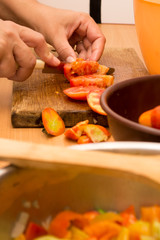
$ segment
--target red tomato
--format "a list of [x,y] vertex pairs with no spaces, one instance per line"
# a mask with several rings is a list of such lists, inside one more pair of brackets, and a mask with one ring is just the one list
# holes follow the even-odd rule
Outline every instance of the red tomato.
[[129,225],[134,223],[136,220],[135,212],[134,207],[135,206],[130,206],[129,208],[122,212],[120,214],[123,220],[122,222],[124,226],[129,226]]
[[97,89],[97,87],[91,86],[86,87],[80,86],[76,87],[74,87],[68,88],[62,91],[67,95],[67,96],[75,100],[83,100],[83,101],[87,100],[87,96],[90,91],[96,89]]
[[72,67],[71,63],[68,63],[64,64],[64,76],[69,80],[73,74],[71,73]]
[[79,137],[77,143],[79,144],[83,144],[92,143],[91,139],[86,135],[83,135]]
[[85,121],[82,121],[78,123],[74,126],[71,128],[67,129],[65,133],[64,134],[68,139],[77,140],[78,140],[80,136],[81,136],[83,131],[83,127],[87,124],[88,124],[89,121],[87,120],[83,120]]
[[107,141],[110,135],[109,131],[107,129],[100,125],[88,124],[84,126],[83,133],[87,135],[91,140],[93,143]]
[[97,89],[96,89],[90,92],[87,96],[87,100],[88,104],[92,110],[102,115],[107,115],[103,109],[102,108],[100,104],[100,99],[101,95],[104,91],[104,89],[99,89],[101,88]]
[[95,61],[88,61],[81,59],[77,59],[77,60],[71,63],[68,63],[64,64],[64,73],[65,77],[69,80],[70,78],[78,75],[78,76],[91,74],[96,73],[97,69],[98,71],[99,63]]
[[99,66],[97,70],[96,74],[104,75],[109,71],[109,67],[104,66],[106,65],[100,65],[99,63]]
[[26,240],[32,240],[38,237],[43,236],[47,234],[47,232],[43,227],[36,224],[32,222],[30,222],[28,226],[25,234]]
[[155,128],[160,129],[160,106],[158,106],[154,108],[151,112],[151,124],[153,128]]
[[48,134],[56,136],[61,135],[63,132],[64,134],[65,129],[65,125],[63,121],[56,111],[54,109],[50,108],[47,108],[42,111],[42,120],[44,127]]
[[100,88],[105,88],[113,84],[113,76],[109,75],[100,75],[96,74],[98,75],[92,74],[94,75],[87,75],[74,77],[70,79],[70,83],[71,87],[82,86],[96,86]]

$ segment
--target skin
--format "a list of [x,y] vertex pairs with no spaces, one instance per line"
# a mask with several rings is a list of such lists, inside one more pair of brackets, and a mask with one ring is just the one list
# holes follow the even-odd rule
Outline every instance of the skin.
[[[31,49],[33,48],[38,56],[49,65],[54,66],[59,66],[60,60],[68,62],[72,62],[78,57],[86,59],[98,61],[103,53],[105,42],[105,38],[98,26],[88,14],[66,10],[53,8],[42,4],[34,0],[0,0],[0,17],[4,20],[0,20],[0,77],[5,77],[17,81],[23,81],[30,76],[34,68],[36,61],[35,55]],[[50,53],[47,43],[54,47],[58,53],[57,57]],[[75,48],[77,52],[77,55],[74,50]]]

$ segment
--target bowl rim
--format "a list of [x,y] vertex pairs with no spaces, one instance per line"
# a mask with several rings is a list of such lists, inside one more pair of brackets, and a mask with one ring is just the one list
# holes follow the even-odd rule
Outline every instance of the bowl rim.
[[131,120],[125,118],[121,116],[112,110],[109,106],[107,101],[106,101],[111,94],[115,91],[122,88],[137,82],[149,81],[152,77],[152,79],[160,78],[160,74],[155,74],[157,75],[151,75],[139,77],[131,78],[132,79],[127,79],[121,82],[116,83],[106,89],[105,90],[102,94],[101,96],[100,103],[104,111],[109,115],[120,122],[120,123],[124,125],[125,124],[128,126],[126,127],[132,128],[136,130],[157,136],[160,136],[160,130],[146,126],[140,124]]

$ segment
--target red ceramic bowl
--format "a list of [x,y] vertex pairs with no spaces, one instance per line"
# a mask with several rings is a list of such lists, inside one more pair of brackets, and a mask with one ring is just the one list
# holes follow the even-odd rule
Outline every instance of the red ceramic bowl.
[[101,98],[101,105],[104,110],[107,114],[110,131],[116,141],[149,141],[160,142],[160,130],[154,128],[143,126],[138,123],[138,119],[141,113],[148,110],[153,108],[158,105],[160,105],[160,75],[152,75],[130,79],[113,85],[104,91]]

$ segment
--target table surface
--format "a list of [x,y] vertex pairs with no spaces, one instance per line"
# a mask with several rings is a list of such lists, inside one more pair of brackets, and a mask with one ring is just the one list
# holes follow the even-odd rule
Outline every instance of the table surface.
[[[45,144],[64,146],[68,146],[74,143],[68,140],[62,135],[57,137],[49,138],[38,128],[21,128],[13,129],[11,122],[11,115],[12,93],[12,81],[1,77],[0,82],[0,138],[4,138],[16,140],[23,141]],[[135,25],[108,24],[101,24],[100,27],[107,39],[105,48],[111,47],[116,48],[134,48],[142,61],[143,61],[138,42],[137,38],[136,33]],[[113,139],[109,140],[112,141]]]

